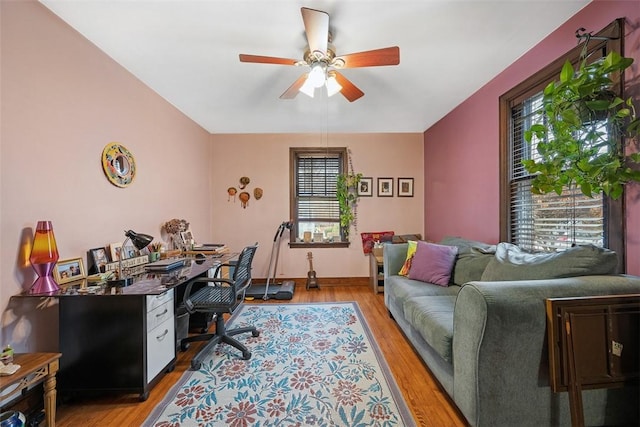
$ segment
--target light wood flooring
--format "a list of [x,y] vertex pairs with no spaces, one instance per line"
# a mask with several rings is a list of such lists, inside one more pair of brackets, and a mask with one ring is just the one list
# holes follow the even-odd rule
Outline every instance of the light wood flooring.
[[[457,427],[466,425],[464,419],[455,408],[402,334],[394,321],[390,318],[384,305],[383,294],[374,294],[369,286],[324,286],[320,289],[305,290],[305,285],[297,285],[293,300],[285,301],[271,300],[266,302],[257,299],[251,303],[303,303],[349,301],[357,301],[386,359],[410,409],[418,426],[441,427]],[[151,391],[148,400],[140,402],[137,395],[78,399],[71,402],[59,402],[56,419],[58,427],[87,427],[94,426],[105,427],[140,426],[154,407],[158,404],[169,390],[189,367],[191,357],[202,343],[193,343],[187,352],[179,352],[175,370],[163,376]]]

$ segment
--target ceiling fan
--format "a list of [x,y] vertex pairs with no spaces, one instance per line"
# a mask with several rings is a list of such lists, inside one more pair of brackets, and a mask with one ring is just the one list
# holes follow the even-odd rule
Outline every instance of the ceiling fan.
[[357,100],[365,94],[337,70],[338,69],[376,66],[399,65],[399,47],[396,46],[338,56],[336,56],[335,49],[331,44],[331,35],[329,31],[329,15],[325,12],[303,7],[301,10],[308,46],[302,60],[256,55],[239,54],[240,62],[306,66],[310,68],[309,72],[303,74],[279,97],[283,99],[293,99],[300,91],[312,97],[316,88],[325,85],[329,96],[339,92],[350,102]]

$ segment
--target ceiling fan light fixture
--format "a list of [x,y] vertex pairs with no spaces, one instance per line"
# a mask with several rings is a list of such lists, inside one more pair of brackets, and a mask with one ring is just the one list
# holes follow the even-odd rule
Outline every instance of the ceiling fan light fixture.
[[338,83],[335,77],[335,74],[331,73],[329,73],[329,75],[326,81],[326,87],[328,96],[330,97],[338,93],[342,90],[342,86]]
[[307,77],[307,78],[304,84],[300,87],[299,91],[312,98],[314,97],[315,87],[312,83],[310,77]]
[[325,84],[326,79],[327,75],[326,71],[326,65],[322,62],[318,62],[311,64],[311,70],[308,77],[307,82],[313,85],[314,88],[318,88]]

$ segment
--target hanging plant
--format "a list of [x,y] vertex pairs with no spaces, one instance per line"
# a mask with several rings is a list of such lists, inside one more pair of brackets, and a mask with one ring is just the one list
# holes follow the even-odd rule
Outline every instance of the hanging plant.
[[550,83],[543,91],[544,123],[534,124],[525,133],[526,142],[537,142],[537,155],[532,159],[523,161],[523,165],[528,172],[536,175],[531,184],[533,193],[540,194],[554,192],[561,195],[564,188],[576,186],[588,197],[603,192],[615,200],[622,195],[624,185],[630,182],[640,182],[640,170],[632,168],[633,164],[640,165],[640,153],[626,154],[626,143],[637,140],[640,130],[640,121],[636,116],[635,109],[631,98],[624,100],[615,93],[613,77],[621,75],[633,62],[633,58],[626,58],[613,51],[603,58],[588,64],[586,60],[586,42],[577,71],[568,60],[562,68],[559,81]]
[[342,235],[347,242],[349,239],[350,229],[352,224],[357,230],[357,203],[359,199],[358,192],[358,187],[363,174],[354,172],[353,165],[351,160],[350,151],[348,151],[348,173],[337,175],[337,181],[336,194],[339,205],[340,225]]

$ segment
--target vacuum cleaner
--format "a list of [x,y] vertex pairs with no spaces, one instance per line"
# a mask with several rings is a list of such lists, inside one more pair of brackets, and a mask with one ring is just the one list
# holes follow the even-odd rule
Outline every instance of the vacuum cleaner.
[[275,283],[275,279],[278,262],[281,240],[285,229],[291,229],[293,223],[290,221],[285,221],[280,224],[274,237],[272,250],[270,257],[266,284],[256,284],[252,283],[245,293],[245,298],[261,298],[264,300],[272,299],[283,300],[289,300],[293,298],[295,283],[294,281],[283,281],[281,284]]

